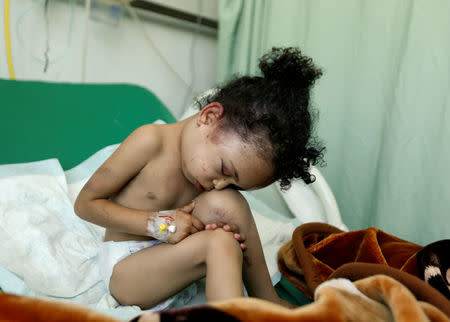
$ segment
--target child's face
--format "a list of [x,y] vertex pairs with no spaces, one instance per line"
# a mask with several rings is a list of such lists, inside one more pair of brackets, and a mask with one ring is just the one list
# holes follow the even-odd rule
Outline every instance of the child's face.
[[221,109],[216,107],[208,108],[211,104],[200,111],[195,126],[189,135],[183,137],[182,150],[182,169],[185,176],[191,183],[195,185],[198,191],[210,190],[215,189],[220,190],[228,186],[233,185],[240,189],[245,190],[262,187],[266,186],[272,182],[273,168],[269,163],[259,156],[254,146],[250,143],[244,142],[239,135],[230,130],[224,130],[219,128],[219,121],[222,114]]

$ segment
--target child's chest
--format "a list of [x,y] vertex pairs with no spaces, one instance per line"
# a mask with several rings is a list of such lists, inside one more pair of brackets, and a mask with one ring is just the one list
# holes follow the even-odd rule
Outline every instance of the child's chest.
[[166,158],[161,158],[146,165],[127,185],[119,194],[115,199],[121,204],[134,208],[150,210],[163,210],[179,208],[187,204],[196,197],[198,193],[194,186],[185,178],[180,168],[178,163]]

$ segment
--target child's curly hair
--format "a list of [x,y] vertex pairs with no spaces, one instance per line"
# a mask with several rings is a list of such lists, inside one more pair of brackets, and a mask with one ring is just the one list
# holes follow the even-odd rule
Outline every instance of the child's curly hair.
[[322,75],[322,71],[314,65],[311,58],[304,56],[298,48],[274,48],[260,59],[259,64],[263,77],[252,77],[248,76],[236,77],[218,89],[201,103],[221,102],[224,109],[224,121],[221,128],[234,129],[246,142],[250,141],[255,144],[260,155],[272,162],[274,169],[274,181],[280,180],[281,189],[288,189],[293,178],[302,178],[306,184],[313,182],[316,178],[309,173],[310,166],[322,160],[325,149],[313,134],[315,119],[318,113],[310,107],[310,91],[315,81]]

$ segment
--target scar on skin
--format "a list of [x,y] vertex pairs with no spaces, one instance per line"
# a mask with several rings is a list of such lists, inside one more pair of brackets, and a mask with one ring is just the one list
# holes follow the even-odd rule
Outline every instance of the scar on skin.
[[152,192],[147,192],[146,197],[150,199],[156,199],[156,195]]
[[113,217],[111,213],[109,213],[107,209],[104,207],[102,207],[102,211],[106,216],[106,218],[105,218],[108,223],[110,223],[112,221],[112,217]]
[[110,168],[106,167],[100,167],[97,171],[97,173],[103,176],[109,176],[111,175],[113,171]]

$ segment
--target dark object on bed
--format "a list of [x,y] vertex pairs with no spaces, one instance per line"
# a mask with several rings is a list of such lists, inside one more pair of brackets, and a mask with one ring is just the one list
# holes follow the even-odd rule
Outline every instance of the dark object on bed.
[[450,239],[446,239],[435,242],[428,245],[418,252],[417,257],[419,271],[419,275],[422,279],[445,295],[448,300],[450,300]]

